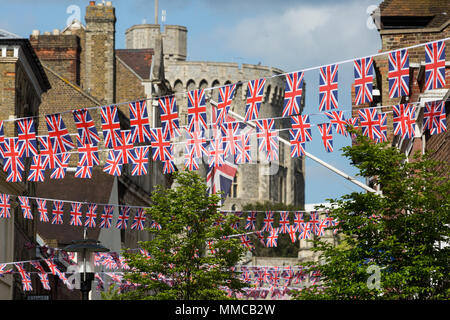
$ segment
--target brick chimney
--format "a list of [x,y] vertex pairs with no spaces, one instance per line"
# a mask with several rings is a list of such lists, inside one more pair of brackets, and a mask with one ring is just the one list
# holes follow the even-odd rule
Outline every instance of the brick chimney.
[[115,48],[115,24],[116,20],[115,13],[115,9],[109,0],[106,4],[100,3],[96,4],[95,1],[90,1],[89,6],[86,7],[86,14],[85,19],[86,23],[85,54],[85,78],[84,89],[99,100],[109,104],[115,102],[115,56],[114,52]]

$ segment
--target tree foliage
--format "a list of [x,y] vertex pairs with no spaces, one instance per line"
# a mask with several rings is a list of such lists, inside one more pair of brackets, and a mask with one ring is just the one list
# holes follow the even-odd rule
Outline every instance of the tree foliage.
[[329,215],[339,220],[338,231],[340,246],[334,246],[320,239],[315,239],[315,249],[320,255],[320,261],[306,263],[321,274],[322,282],[296,295],[296,299],[444,299],[450,296],[449,262],[450,250],[450,193],[449,164],[431,160],[428,155],[418,155],[410,162],[397,148],[382,144],[377,144],[359,135],[356,142],[353,146],[343,148],[343,153],[359,170],[359,176],[372,179],[373,183],[380,186],[382,194],[353,192],[338,199],[330,200],[336,209],[331,209]]
[[[224,287],[237,292],[244,286],[233,271],[233,267],[238,263],[245,249],[241,246],[238,238],[223,238],[236,232],[230,226],[235,216],[224,216],[218,212],[219,195],[209,195],[202,178],[193,172],[176,172],[174,176],[174,187],[166,190],[159,185],[152,194],[152,206],[146,211],[147,215],[161,226],[160,230],[153,228],[146,229],[154,235],[153,240],[140,242],[139,246],[150,254],[151,259],[137,252],[125,251],[124,255],[130,268],[126,273],[124,277],[132,283],[139,284],[136,288],[120,294],[108,296],[121,299],[153,299],[176,300],[217,299],[229,299]],[[213,241],[214,255],[209,250],[208,241]],[[164,279],[170,281],[160,281]]]

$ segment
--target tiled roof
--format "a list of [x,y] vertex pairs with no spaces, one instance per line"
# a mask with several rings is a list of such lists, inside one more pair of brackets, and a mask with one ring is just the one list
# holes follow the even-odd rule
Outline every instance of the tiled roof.
[[143,79],[150,79],[150,71],[154,49],[117,49],[115,54],[137,74]]

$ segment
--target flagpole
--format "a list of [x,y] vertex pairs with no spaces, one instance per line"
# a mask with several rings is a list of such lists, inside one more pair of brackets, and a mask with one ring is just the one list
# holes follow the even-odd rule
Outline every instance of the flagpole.
[[[378,194],[379,192],[354,178],[326,162],[311,154],[305,151],[305,156],[315,161],[321,165],[341,176],[360,187],[369,192]],[[246,124],[254,128],[257,126],[253,123],[245,121],[245,118],[236,113],[232,111],[228,112]],[[279,136],[279,141],[287,145],[290,145],[290,142]],[[211,99],[208,100],[216,107],[218,103]]]

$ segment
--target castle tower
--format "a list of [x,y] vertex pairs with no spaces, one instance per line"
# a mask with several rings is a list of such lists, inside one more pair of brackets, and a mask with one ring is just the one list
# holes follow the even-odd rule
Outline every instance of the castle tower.
[[95,1],[90,1],[89,5],[86,9],[86,14],[85,18],[86,24],[85,53],[85,82],[84,87],[92,95],[101,101],[112,104],[115,100],[115,95],[114,91],[115,85],[115,57],[114,53],[115,45],[115,24],[116,20],[114,8],[110,2],[95,4]]

